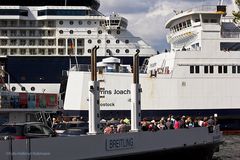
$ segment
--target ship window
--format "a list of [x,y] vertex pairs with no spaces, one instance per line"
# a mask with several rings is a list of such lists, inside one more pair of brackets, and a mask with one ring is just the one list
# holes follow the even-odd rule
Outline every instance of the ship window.
[[106,50],[107,53],[111,53],[111,50],[109,49]]
[[232,66],[232,73],[236,73],[236,66]]
[[190,74],[193,74],[194,72],[194,66],[190,66]]
[[200,22],[200,19],[198,18],[194,20],[196,21],[194,22]]
[[24,91],[27,89],[25,87],[21,87],[21,90]]
[[211,23],[217,23],[217,19],[211,19]]
[[60,30],[59,33],[62,34],[63,34],[63,30]]
[[12,87],[12,91],[15,91],[16,89],[16,87]]
[[38,16],[54,15],[57,16],[86,16],[87,14],[87,10],[80,10],[64,9],[46,9],[44,10],[39,10],[38,12]]
[[126,48],[125,53],[129,53],[129,49],[127,49]]
[[106,44],[107,42],[109,45],[110,41],[111,40],[106,40]]
[[69,24],[72,25],[75,23],[72,21],[70,21]]
[[69,30],[71,31],[68,33],[73,34],[73,30]]
[[203,23],[208,23],[209,22],[208,19],[203,19]]
[[77,49],[77,54],[79,55],[83,55],[83,49]]
[[62,25],[63,25],[63,21],[59,21],[59,24]]
[[98,41],[97,39],[97,43],[100,44],[101,42],[100,38]]
[[204,73],[208,74],[206,73],[210,72],[208,70],[208,66],[204,66]]
[[118,49],[116,49],[116,53],[120,53],[120,50]]
[[0,9],[0,15],[17,15],[24,16],[28,16],[28,11],[27,10],[15,9]]
[[84,46],[84,39],[77,39],[77,47],[81,47]]
[[121,33],[120,30],[117,30],[117,34],[120,34]]
[[117,39],[116,42],[118,45],[120,42],[120,40]]
[[80,26],[81,25],[84,23],[81,21],[78,22]]
[[200,67],[199,66],[195,66],[195,73],[200,73]]
[[111,34],[111,30],[108,30],[108,34]]
[[90,40],[89,38],[88,43],[91,44],[92,42],[91,38]]
[[[183,28],[186,28],[186,22],[183,22]],[[172,27],[172,29],[173,29],[173,28]]]
[[237,66],[237,73],[240,73],[240,66]]
[[64,55],[64,49],[58,49],[58,54],[60,55]]
[[88,49],[88,53],[91,53],[93,51],[90,49]]
[[218,66],[218,73],[220,73],[221,75],[222,71],[222,66]]
[[210,72],[211,74],[214,73],[214,66],[210,66]]
[[228,69],[227,66],[223,66],[223,72],[226,73],[229,71],[226,69]]
[[20,54],[22,55],[26,54],[26,49],[20,49]]
[[31,87],[31,91],[35,91],[35,87]]
[[91,30],[88,30],[87,33],[90,34],[91,34]]
[[87,21],[87,24],[90,25],[91,25],[91,21]]
[[191,25],[191,20],[187,20],[187,27],[190,27]]
[[102,30],[100,30],[99,29],[98,34],[102,34]]
[[129,40],[125,40],[125,43],[128,44],[129,42]]
[[221,42],[220,45],[220,50],[223,51],[240,51],[240,43],[238,42]]

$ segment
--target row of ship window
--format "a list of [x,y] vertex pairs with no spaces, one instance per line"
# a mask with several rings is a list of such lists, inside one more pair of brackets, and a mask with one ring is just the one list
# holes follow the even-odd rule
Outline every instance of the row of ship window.
[[[65,32],[63,30],[59,30],[59,34],[63,34]],[[112,34],[112,31],[110,30],[109,29],[107,33],[109,34]],[[100,31],[99,29],[98,34],[102,34],[103,33],[101,29]],[[117,34],[121,34],[121,31],[119,30],[116,31]],[[69,33],[72,34],[75,32],[72,30],[70,30]],[[87,33],[90,34],[93,32],[90,30],[88,30]]]
[[[21,91],[26,91],[26,88],[25,87],[21,87]],[[11,89],[12,91],[16,91],[16,87],[12,87]],[[35,91],[35,87],[31,87],[30,89],[31,91]],[[3,91],[8,89],[5,87],[2,88]]]
[[[227,74],[228,72],[228,70],[230,66],[223,65],[223,66],[203,66],[203,72],[206,74],[213,74],[215,69],[215,67],[217,67],[217,70],[219,74]],[[190,74],[199,74],[200,72],[200,66],[190,66]],[[231,66],[232,70],[232,72],[233,74],[240,73],[240,66]]]

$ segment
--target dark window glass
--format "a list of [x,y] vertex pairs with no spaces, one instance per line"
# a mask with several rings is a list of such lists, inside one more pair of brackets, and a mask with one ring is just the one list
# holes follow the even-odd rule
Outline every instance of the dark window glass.
[[31,91],[35,91],[35,87],[31,87]]
[[21,90],[24,91],[27,89],[24,87],[22,87]]
[[116,40],[116,43],[119,44],[120,42],[120,40]]
[[70,21],[69,24],[72,25],[75,23],[72,21]]
[[222,66],[218,66],[218,73],[222,73]]
[[92,42],[91,38],[90,40],[89,38],[88,43],[91,44]]
[[129,49],[127,49],[126,48],[125,53],[129,53]]
[[224,69],[224,73],[225,73],[229,72],[227,70],[227,66],[224,66],[223,71]]
[[237,73],[240,73],[240,66],[237,66]]
[[70,30],[70,34],[73,34],[73,30]]
[[108,34],[111,34],[111,30],[108,30]]
[[102,30],[100,30],[99,29],[98,34],[102,34]]
[[221,42],[220,45],[220,50],[223,51],[227,52],[230,51],[240,51],[240,43],[238,42]]
[[106,43],[110,43],[110,40],[107,40]]
[[117,34],[120,34],[121,33],[120,30],[117,30]]
[[88,53],[91,53],[91,49],[88,49]]
[[195,73],[200,73],[200,67],[199,66],[195,66]]
[[91,30],[88,30],[87,33],[90,34],[91,34]]
[[193,74],[194,72],[194,66],[190,66],[190,74]]
[[97,39],[97,43],[100,44],[101,42],[100,38],[98,41]]
[[116,53],[120,53],[120,50],[118,49],[116,49]]
[[0,15],[17,15],[24,16],[28,16],[28,11],[27,10],[15,9],[0,9]]
[[125,40],[125,43],[128,44],[129,42],[129,40]]
[[63,34],[63,30],[60,30],[59,33],[62,34]]
[[232,66],[232,73],[236,73],[236,66]]
[[214,73],[214,66],[210,66],[210,73]]
[[63,21],[59,21],[59,24],[62,25],[63,25]]
[[16,87],[12,87],[12,91],[15,91],[16,89]]
[[208,66],[204,66],[204,73],[208,74],[206,73],[210,72],[208,70]]
[[76,10],[68,9],[70,10],[66,9],[47,9],[45,10],[39,10],[38,12],[38,16],[52,15],[57,16],[86,16],[87,14],[87,10]]

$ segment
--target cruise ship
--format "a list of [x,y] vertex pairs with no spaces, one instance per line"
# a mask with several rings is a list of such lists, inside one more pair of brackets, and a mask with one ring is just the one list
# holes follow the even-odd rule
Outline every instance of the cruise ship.
[[30,0],[16,0],[12,1],[0,0],[0,68],[1,90],[5,90],[17,92],[38,93],[60,93],[60,84],[64,79],[65,71],[70,69],[73,63],[78,63],[81,68],[85,70],[90,69],[81,67],[81,64],[89,64],[91,50],[97,43],[100,47],[98,54],[99,60],[109,56],[115,56],[121,59],[121,62],[127,64],[132,63],[132,56],[136,49],[141,49],[141,62],[147,57],[157,54],[155,50],[140,38],[134,36],[127,30],[128,20],[116,13],[109,16],[104,15],[98,11],[101,3],[97,0],[44,0],[40,1]]
[[[214,6],[202,6],[177,13],[167,21],[165,26],[170,31],[167,35],[167,39],[171,46],[171,49],[167,51],[149,58],[141,68],[140,81],[142,88],[142,117],[157,118],[171,114],[180,116],[184,115],[197,116],[214,116],[218,118],[222,128],[240,128],[239,124],[240,116],[240,87],[239,83],[240,77],[240,32],[239,25],[235,23],[233,14],[227,14],[225,5],[218,5]],[[130,115],[131,97],[131,83],[132,74],[126,70],[127,66],[121,65],[120,60],[115,57],[105,59],[97,65],[99,66],[100,95],[101,95],[100,103],[102,115],[107,116],[121,116]],[[88,104],[87,83],[90,78],[90,73],[77,70],[73,70],[69,72],[69,76],[66,93],[66,99],[64,109],[75,111],[80,109],[82,114],[88,110]],[[120,82],[116,87],[116,82]]]

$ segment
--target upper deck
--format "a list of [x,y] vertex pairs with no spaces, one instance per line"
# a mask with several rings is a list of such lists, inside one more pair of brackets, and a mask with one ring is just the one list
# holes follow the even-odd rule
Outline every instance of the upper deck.
[[196,14],[214,14],[218,15],[225,14],[226,10],[226,6],[201,6],[199,7],[198,7],[186,10],[187,11],[174,12],[177,14],[173,16],[173,17],[168,20],[165,26],[166,28],[170,28],[175,21],[184,17],[185,17]]
[[63,0],[43,0],[39,1],[33,0],[1,0],[0,2],[0,6],[85,6],[90,7],[96,10],[100,7],[100,2],[97,0]]

